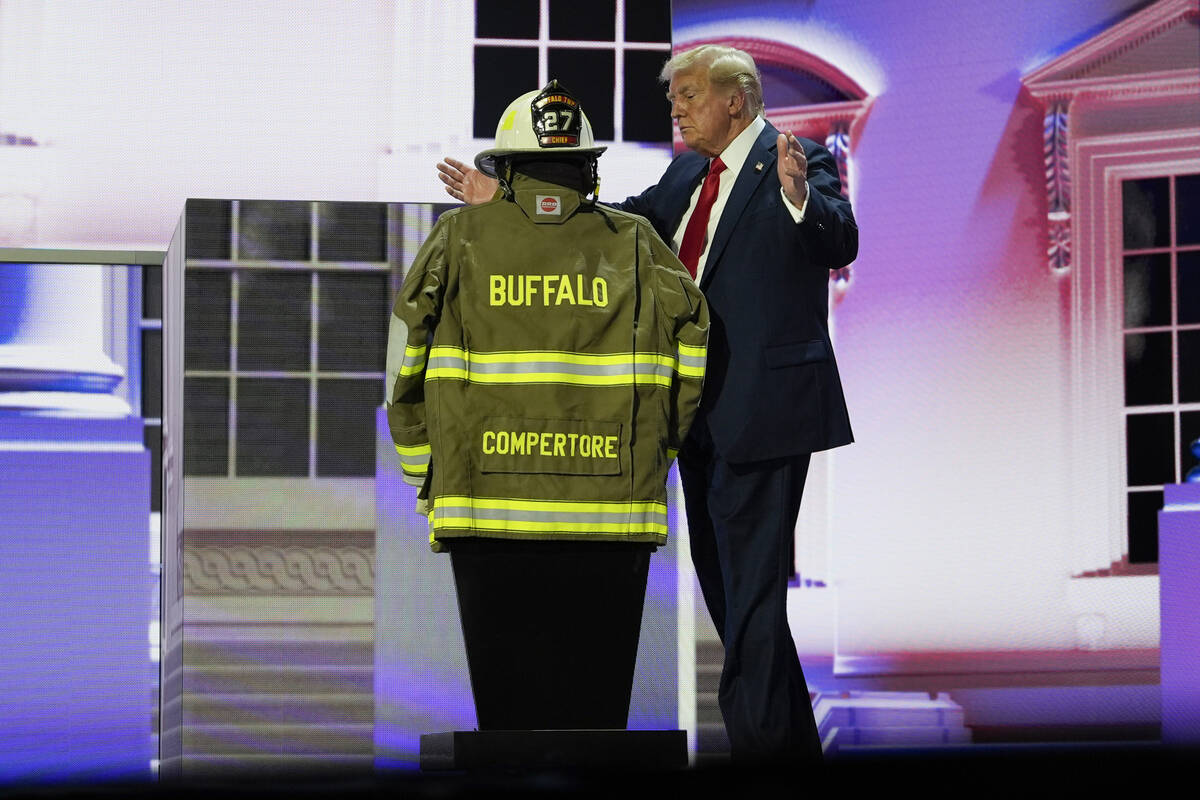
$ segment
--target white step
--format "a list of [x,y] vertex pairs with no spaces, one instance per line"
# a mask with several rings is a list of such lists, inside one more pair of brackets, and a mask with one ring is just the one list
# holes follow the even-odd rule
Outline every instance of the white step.
[[823,743],[836,745],[839,750],[848,746],[875,745],[931,746],[936,745],[967,744],[971,742],[971,732],[964,728],[950,728],[925,725],[876,728],[867,727],[833,728],[823,738]]
[[182,730],[183,756],[208,755],[216,756],[243,755],[283,756],[302,755],[358,756],[374,755],[374,724],[264,724],[248,725],[226,724],[185,725]]
[[183,779],[232,775],[251,777],[255,775],[276,775],[297,776],[326,774],[333,775],[356,775],[364,777],[373,776],[375,755],[215,755],[191,754],[179,759],[167,759],[159,768],[160,776],[169,776],[181,769]]
[[374,722],[374,697],[366,693],[338,694],[276,694],[272,693],[242,694],[210,694],[196,695],[189,693],[183,697],[183,724],[187,726],[209,724],[369,724]]
[[374,666],[274,665],[255,665],[187,666],[167,679],[182,679],[184,692],[188,694],[251,694],[268,693],[291,694],[348,694],[361,693],[374,694]]
[[953,728],[963,728],[964,710],[944,693],[933,699],[926,693],[880,692],[848,692],[834,695],[820,694],[814,705],[814,713],[822,733],[835,728],[878,728],[923,726]]

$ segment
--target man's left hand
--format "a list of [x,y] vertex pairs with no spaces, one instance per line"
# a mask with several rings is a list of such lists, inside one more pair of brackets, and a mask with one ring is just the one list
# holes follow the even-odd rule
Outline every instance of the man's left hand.
[[808,188],[806,179],[807,161],[804,150],[792,132],[777,136],[777,172],[783,190],[789,201],[797,208],[802,208],[807,198]]

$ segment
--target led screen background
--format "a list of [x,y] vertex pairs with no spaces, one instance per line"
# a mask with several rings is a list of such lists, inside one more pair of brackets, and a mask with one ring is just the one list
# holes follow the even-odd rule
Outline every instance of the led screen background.
[[[1110,738],[1152,738],[1159,733],[1159,578],[1153,559],[1130,547],[1129,513],[1154,525],[1155,484],[1179,482],[1190,465],[1177,445],[1194,435],[1200,404],[1189,396],[1195,323],[1184,321],[1196,246],[1182,232],[1167,244],[1103,251],[1125,220],[1163,202],[1179,233],[1200,169],[1194,96],[1163,102],[1097,95],[1075,101],[1063,121],[1071,181],[1074,263],[1065,271],[1050,267],[1045,106],[1028,79],[1044,66],[1160,7],[1188,22],[1149,28],[1093,70],[1097,79],[1136,63],[1196,71],[1194,2],[976,3],[864,0],[747,3],[676,0],[670,37],[674,44],[735,38],[784,54],[765,68],[768,113],[834,100],[852,84],[862,107],[846,130],[850,192],[861,228],[861,249],[848,284],[835,287],[834,336],[857,442],[815,460],[796,541],[798,584],[788,600],[792,627],[814,690],[949,692],[978,741],[1075,735],[1088,725]],[[446,197],[432,167],[445,154],[467,160],[491,141],[478,135],[480,57],[499,58],[489,75],[528,75],[502,91],[516,97],[551,68],[592,62],[555,54],[551,28],[478,31],[475,2],[26,2],[0,2],[0,246],[166,249],[188,198],[301,203],[320,236],[323,203],[409,204],[427,209],[385,222],[385,241],[418,243]],[[377,524],[374,477],[323,477],[316,468],[301,475],[193,476],[190,525],[207,532],[196,589],[213,640],[201,648],[214,680],[240,661],[265,666],[255,636],[303,643],[353,688],[331,718],[307,705],[295,736],[325,726],[314,749],[372,761],[375,592],[354,581],[352,564],[370,557]],[[1153,412],[1172,416],[1171,438],[1149,448],[1150,483],[1126,483],[1131,448],[1124,401],[1125,342],[1166,332],[1179,395]],[[628,88],[612,57],[612,140],[602,160],[602,199],[645,189],[670,159],[670,144],[642,139],[641,118],[667,113],[659,94]],[[342,594],[304,584],[283,592],[269,568],[261,586],[221,590],[220,559],[304,558],[332,546],[342,567]],[[123,314],[102,297],[102,323],[146,347],[107,349],[127,378],[115,391],[138,412],[154,313]],[[248,737],[222,705],[209,703],[193,716],[245,750],[296,739]],[[1122,302],[1139,279],[1149,288],[1135,301],[1176,309],[1169,325],[1125,325]],[[715,720],[682,704],[675,712],[703,751]],[[106,284],[108,296],[139,307],[147,286],[139,276]],[[700,662],[718,646],[701,608],[691,629]],[[320,272],[320,253],[262,258]],[[1166,294],[1160,268],[1136,261],[1154,249],[1169,256]],[[379,258],[393,293],[405,255]],[[662,41],[629,49],[643,60],[666,56]],[[1,326],[0,348],[18,340],[19,326]],[[287,706],[256,710],[287,726]],[[632,1],[592,4],[633,15]],[[1124,156],[1121,171],[1106,179],[1102,165]],[[552,10],[564,4],[545,0],[511,6]],[[20,766],[22,747],[14,742],[4,756]]]

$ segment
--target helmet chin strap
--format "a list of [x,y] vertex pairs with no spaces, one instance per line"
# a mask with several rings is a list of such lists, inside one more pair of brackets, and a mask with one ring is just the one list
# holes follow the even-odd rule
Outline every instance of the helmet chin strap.
[[591,198],[587,200],[585,195],[586,202],[593,206],[597,203],[599,194],[600,179],[598,171],[598,159],[594,157],[589,159],[590,181],[592,187],[590,192]]
[[513,200],[514,196],[514,192],[511,186],[512,166],[512,160],[508,158],[497,159],[497,180],[506,200]]

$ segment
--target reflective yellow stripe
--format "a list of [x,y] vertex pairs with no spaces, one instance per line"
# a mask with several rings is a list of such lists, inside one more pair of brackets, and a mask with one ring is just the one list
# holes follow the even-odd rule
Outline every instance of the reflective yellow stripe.
[[396,444],[395,448],[400,457],[402,471],[405,476],[418,477],[426,475],[431,458],[431,446],[427,443],[409,446]]
[[425,366],[427,347],[406,345],[403,360],[398,375],[405,376],[419,374]]
[[[455,346],[440,345],[431,349],[426,375],[427,380],[459,380],[488,384],[555,383],[586,386],[656,385],[670,387],[672,383],[672,373],[680,370],[676,356],[659,353],[623,353],[591,354],[563,351],[474,352]],[[689,365],[688,370],[693,371],[696,365]]]
[[678,450],[674,449],[668,448],[667,453],[669,462],[674,461],[678,454]]
[[667,514],[667,504],[655,501],[630,502],[618,501],[558,501],[502,498],[478,498],[466,496],[440,496],[434,500],[434,508],[467,506],[477,508],[564,512],[605,513],[655,512]]
[[702,379],[704,377],[706,357],[706,348],[691,345],[681,342],[677,342],[678,362],[676,372],[682,377]]
[[437,516],[436,511],[433,525],[434,529],[461,528],[523,532],[597,533],[623,533],[628,534],[647,533],[668,535],[668,525],[649,522],[630,523],[624,522],[611,523],[597,522],[551,522],[520,520],[490,519],[483,520],[472,517],[449,518]]
[[471,351],[457,347],[440,345],[432,348],[429,354],[430,358],[460,358],[470,363],[489,364],[522,363],[553,361],[587,366],[598,365],[620,365],[630,363],[659,365],[674,368],[676,357],[659,353],[631,353],[590,354],[567,351],[507,351],[485,352]]
[[576,385],[609,386],[654,384],[670,388],[671,380],[668,376],[645,375],[593,376],[546,372],[534,372],[514,374],[487,374],[470,372],[463,368],[434,368],[426,372],[426,380],[455,379],[477,383],[500,384],[535,383],[563,383]]
[[668,533],[666,504],[659,502],[583,502],[496,498],[477,498],[458,496],[445,496],[434,499],[433,529],[459,529],[538,533],[612,533],[630,535],[652,535],[665,537]]

